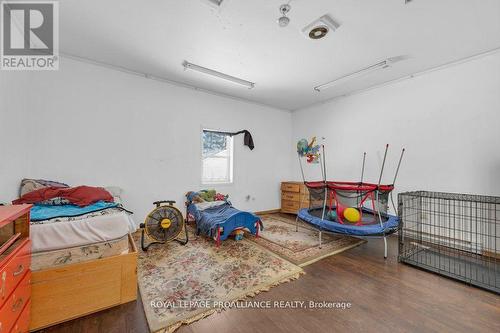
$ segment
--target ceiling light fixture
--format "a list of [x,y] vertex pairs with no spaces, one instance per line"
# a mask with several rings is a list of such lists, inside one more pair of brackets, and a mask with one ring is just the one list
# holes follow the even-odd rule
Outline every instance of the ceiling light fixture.
[[288,4],[284,4],[280,6],[279,10],[282,15],[278,20],[278,23],[280,27],[285,27],[289,24],[290,20],[286,15],[291,9],[291,6]]
[[209,4],[213,6],[220,7],[222,3],[225,0],[204,0],[204,1],[209,3]]
[[314,91],[315,90],[319,92],[342,83],[353,79],[359,77],[366,75],[375,71],[385,69],[392,66],[395,63],[407,59],[407,56],[398,56],[396,57],[392,57],[357,71],[346,75],[334,80],[318,86],[314,87]]
[[185,61],[183,64],[185,70],[189,69],[192,70],[209,75],[223,79],[240,85],[245,86],[250,89],[254,88],[255,84],[255,83],[238,78],[230,75],[226,74],[210,69],[194,64]]

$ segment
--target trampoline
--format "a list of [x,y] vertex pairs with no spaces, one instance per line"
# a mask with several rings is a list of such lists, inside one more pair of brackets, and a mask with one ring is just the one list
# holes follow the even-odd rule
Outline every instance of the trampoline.
[[[364,217],[362,226],[356,225],[342,224],[335,221],[321,219],[321,214],[322,208],[318,207],[311,211],[307,208],[301,209],[298,214],[298,218],[309,224],[313,225],[326,231],[342,234],[361,237],[366,236],[382,236],[391,234],[397,231],[399,226],[399,220],[397,216],[389,215],[387,214],[384,221],[381,226],[378,221],[375,222],[371,217],[369,221]],[[365,216],[370,214],[375,218],[377,217],[368,209],[365,210]]]
[[[299,219],[316,228],[319,232],[319,246],[322,247],[321,238],[323,232],[340,234],[363,238],[370,237],[384,238],[384,258],[387,258],[387,243],[386,236],[398,231],[400,223],[398,217],[388,213],[390,199],[395,212],[396,210],[392,197],[392,193],[404,152],[404,148],[400,156],[393,183],[388,185],[381,184],[382,176],[388,149],[387,144],[385,151],[378,183],[368,183],[363,181],[366,152],[363,156],[363,164],[360,182],[326,181],[326,168],[324,156],[324,146],[320,146],[322,150],[320,154],[320,147],[314,145],[315,141],[314,137],[310,144],[306,144],[305,139],[299,141],[297,148],[301,170],[305,185],[309,192],[309,208],[300,209],[297,216],[297,230]],[[307,156],[307,162],[320,164],[323,181],[306,182],[300,157]]]

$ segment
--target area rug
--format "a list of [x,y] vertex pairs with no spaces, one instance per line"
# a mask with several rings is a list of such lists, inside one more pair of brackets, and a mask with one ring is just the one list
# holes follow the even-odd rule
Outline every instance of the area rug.
[[260,238],[248,238],[253,241],[297,265],[302,267],[315,262],[323,258],[337,254],[362,244],[367,241],[353,237],[323,233],[322,238],[322,248],[319,248],[318,231],[299,220],[299,227],[297,233],[296,228],[295,221],[288,218],[277,215],[263,215],[261,218],[265,229],[260,234]]
[[[152,332],[172,332],[182,325],[193,322],[225,308],[238,306],[238,301],[268,290],[272,287],[297,278],[304,273],[302,269],[271,252],[247,240],[237,241],[230,239],[224,241],[220,247],[216,248],[214,241],[204,237],[196,237],[190,230],[190,239],[187,245],[183,246],[175,242],[152,246],[146,253],[139,249],[138,264],[138,283],[148,324]],[[139,236],[136,232],[134,239],[139,243]]]

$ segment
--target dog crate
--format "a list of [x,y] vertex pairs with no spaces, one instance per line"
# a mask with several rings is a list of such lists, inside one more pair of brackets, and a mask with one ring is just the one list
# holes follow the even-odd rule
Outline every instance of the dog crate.
[[418,191],[398,194],[398,213],[401,221],[399,236],[399,261],[477,286],[500,294],[500,197],[463,194]]

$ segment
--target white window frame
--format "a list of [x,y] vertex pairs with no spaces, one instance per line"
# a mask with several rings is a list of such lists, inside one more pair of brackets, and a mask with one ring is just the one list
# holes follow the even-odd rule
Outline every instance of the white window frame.
[[229,135],[229,151],[228,166],[229,174],[227,179],[220,181],[212,181],[204,179],[204,174],[203,151],[203,133],[206,131],[219,132],[224,133],[229,131],[220,130],[205,127],[201,127],[200,139],[201,147],[200,145],[201,174],[201,185],[218,185],[233,184],[234,157],[234,137]]

